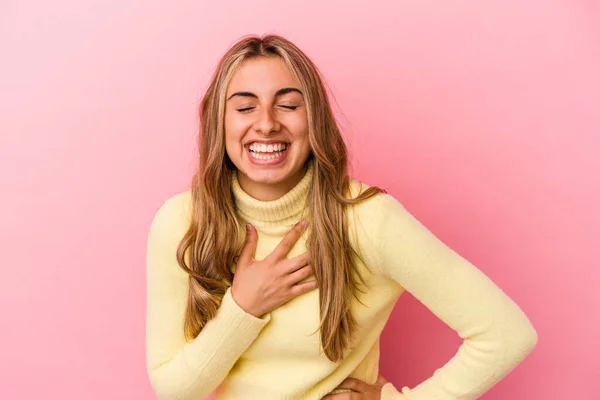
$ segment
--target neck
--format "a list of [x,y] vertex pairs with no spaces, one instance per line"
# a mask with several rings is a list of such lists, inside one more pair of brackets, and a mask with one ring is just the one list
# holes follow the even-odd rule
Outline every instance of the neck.
[[[310,160],[304,174],[294,186],[276,199],[272,200],[260,200],[256,198],[256,194],[251,195],[244,190],[238,180],[238,170],[232,171],[232,195],[233,193],[237,213],[241,223],[251,223],[260,231],[272,234],[282,234],[286,232],[303,217],[308,217],[310,209],[309,204],[309,194],[314,172],[314,165]],[[274,194],[271,190],[269,194]]]

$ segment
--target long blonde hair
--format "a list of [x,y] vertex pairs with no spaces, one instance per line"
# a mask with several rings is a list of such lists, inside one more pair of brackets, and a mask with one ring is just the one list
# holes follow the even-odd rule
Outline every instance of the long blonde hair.
[[347,149],[335,120],[320,73],[311,60],[291,42],[278,35],[267,35],[262,38],[255,36],[244,37],[230,48],[221,59],[200,105],[199,164],[192,181],[191,223],[177,250],[177,262],[189,275],[189,294],[184,326],[186,341],[195,338],[210,319],[214,317],[227,289],[232,284],[233,274],[230,268],[243,247],[244,230],[238,218],[231,188],[231,179],[234,166],[225,151],[224,134],[225,93],[231,77],[243,61],[255,57],[280,57],[301,85],[308,116],[308,133],[314,167],[314,174],[309,193],[309,212],[311,227],[307,245],[320,293],[320,326],[322,347],[327,357],[334,362],[341,361],[357,327],[350,310],[350,301],[362,277],[357,272],[351,257],[357,254],[348,241],[346,206],[358,203],[384,190],[372,186],[352,200],[344,195],[349,192]]

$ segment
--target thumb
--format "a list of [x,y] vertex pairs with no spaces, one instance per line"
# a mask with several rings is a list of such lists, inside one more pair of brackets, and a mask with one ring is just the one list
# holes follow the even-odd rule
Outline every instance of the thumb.
[[243,247],[238,261],[238,266],[240,263],[244,265],[251,263],[253,260],[257,244],[257,235],[254,227],[250,224],[246,224],[246,235],[245,242]]

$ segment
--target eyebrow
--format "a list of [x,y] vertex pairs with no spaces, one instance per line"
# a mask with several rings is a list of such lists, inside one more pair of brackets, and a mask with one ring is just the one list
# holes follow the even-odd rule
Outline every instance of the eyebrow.
[[[292,92],[296,92],[300,94],[301,95],[303,95],[301,91],[299,89],[288,87],[289,88],[284,88],[280,89],[276,92],[274,96],[275,98]],[[233,98],[236,97],[245,97],[258,98],[258,97],[255,93],[244,91],[240,91],[242,92],[237,92],[232,94],[227,100],[228,101]]]

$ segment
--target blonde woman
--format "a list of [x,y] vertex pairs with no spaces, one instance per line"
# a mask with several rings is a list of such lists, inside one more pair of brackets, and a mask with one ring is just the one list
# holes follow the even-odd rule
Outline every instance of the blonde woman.
[[[220,61],[200,106],[199,163],[190,190],[171,196],[156,212],[149,231],[147,251],[147,373],[160,400],[200,400],[213,392],[217,400],[272,399],[433,400],[476,399],[509,373],[536,346],[537,333],[522,310],[482,272],[440,241],[389,193],[348,177],[346,147],[335,121],[321,77],[312,61],[295,45],[278,35],[244,38],[230,48]],[[379,338],[397,299],[407,290],[464,339],[455,356],[420,385],[398,389],[379,375]]]

